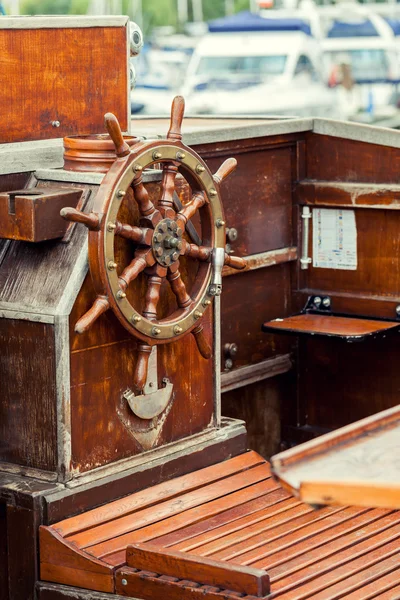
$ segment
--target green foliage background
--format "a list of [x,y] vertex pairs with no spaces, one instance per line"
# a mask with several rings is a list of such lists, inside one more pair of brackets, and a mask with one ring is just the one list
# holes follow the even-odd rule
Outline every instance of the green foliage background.
[[[35,15],[36,14],[86,14],[89,3],[89,0],[22,0],[21,5],[21,14]],[[146,34],[150,32],[153,27],[165,25],[177,25],[177,0],[142,0],[143,20],[143,28]],[[225,8],[225,4],[224,0],[203,0],[203,6],[204,18],[206,21],[223,16]],[[235,10],[237,11],[249,8],[249,0],[235,0]],[[127,0],[123,0],[123,14],[128,14],[131,18],[135,19],[135,14],[130,14],[129,8],[132,4]]]

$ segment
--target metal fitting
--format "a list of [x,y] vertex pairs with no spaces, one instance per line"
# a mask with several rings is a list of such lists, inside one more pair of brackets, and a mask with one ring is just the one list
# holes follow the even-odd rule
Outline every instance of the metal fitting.
[[109,261],[107,264],[107,268],[110,270],[112,270],[116,269],[118,265],[113,261]]
[[215,221],[215,224],[217,228],[221,228],[221,227],[225,226],[225,221],[219,218]]
[[318,296],[316,296],[313,300],[313,302],[314,306],[318,308],[321,304],[322,303],[322,299]]
[[329,297],[324,297],[322,301],[322,303],[325,308],[329,308],[331,304],[331,301]]

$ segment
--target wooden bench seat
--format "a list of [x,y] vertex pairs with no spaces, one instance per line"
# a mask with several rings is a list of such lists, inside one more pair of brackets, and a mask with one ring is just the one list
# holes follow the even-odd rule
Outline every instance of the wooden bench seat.
[[272,478],[269,464],[253,451],[224,462],[160,484],[80,515],[40,529],[41,580],[139,598],[185,600],[198,597],[206,600],[265,597],[282,599],[393,598],[389,591],[398,589],[400,582],[400,511],[359,507],[326,507],[316,511],[292,497]]

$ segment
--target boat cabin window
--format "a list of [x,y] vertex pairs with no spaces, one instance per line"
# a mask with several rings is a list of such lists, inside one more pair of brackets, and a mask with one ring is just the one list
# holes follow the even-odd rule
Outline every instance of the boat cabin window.
[[351,65],[353,79],[356,81],[387,79],[389,78],[389,62],[387,52],[383,49],[363,49],[347,50],[344,54],[343,50],[328,52],[329,59],[332,65],[344,63],[344,55]]
[[316,81],[318,80],[318,76],[315,68],[308,56],[304,55],[301,55],[298,60],[295,70],[294,74],[297,78],[297,76],[308,76],[311,80]]
[[281,75],[284,73],[287,60],[287,55],[271,55],[267,56],[226,56],[222,57],[212,56],[203,57],[200,61],[197,71],[197,75],[256,75],[262,78]]

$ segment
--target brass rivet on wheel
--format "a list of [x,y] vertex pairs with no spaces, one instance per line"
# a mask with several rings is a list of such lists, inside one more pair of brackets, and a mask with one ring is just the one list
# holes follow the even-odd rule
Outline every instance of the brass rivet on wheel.
[[206,298],[203,302],[203,306],[206,306],[204,307],[211,305],[211,300],[207,299]]
[[171,263],[171,257],[168,255],[166,255],[164,261],[165,264],[168,265]]
[[110,232],[114,231],[116,228],[116,224],[112,222],[109,222],[107,225],[107,230]]
[[179,160],[183,160],[185,157],[186,156],[185,153],[178,151],[176,154],[176,158]]
[[133,171],[135,172],[139,172],[143,170],[143,167],[142,166],[138,164],[134,164],[132,168]]
[[126,194],[126,192],[122,190],[118,190],[117,195],[118,198],[121,198],[125,196]]
[[109,261],[107,264],[107,266],[109,270],[113,270],[117,268],[118,264],[113,261]]
[[161,158],[162,156],[161,152],[155,151],[154,151],[152,155],[153,159],[153,160],[157,160]]
[[217,195],[217,191],[213,188],[212,187],[209,191],[209,195],[213,197],[215,197]]
[[183,330],[180,326],[176,325],[173,330],[173,331],[175,335],[179,335]]
[[138,315],[134,315],[132,318],[133,323],[139,323],[141,321],[141,317]]
[[199,311],[195,311],[193,317],[194,315],[194,319],[196,319],[196,320],[200,318],[201,316],[202,318],[202,313]]
[[117,297],[118,299],[122,299],[126,297],[126,293],[121,290],[120,289],[117,293]]
[[173,262],[174,261],[175,261],[179,258],[179,254],[178,252],[174,252],[172,255]]
[[203,165],[199,164],[198,164],[195,169],[198,174],[200,174],[204,172],[205,171],[205,167]]
[[221,227],[225,226],[225,221],[219,218],[218,218],[215,223],[215,224],[217,228],[221,228]]
[[156,327],[153,327],[151,333],[156,336],[160,334],[161,333],[161,329]]

